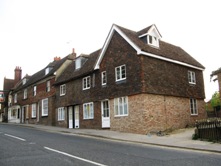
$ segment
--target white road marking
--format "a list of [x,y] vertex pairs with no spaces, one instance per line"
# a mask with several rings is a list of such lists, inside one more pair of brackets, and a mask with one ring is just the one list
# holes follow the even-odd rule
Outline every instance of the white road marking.
[[69,154],[64,152],[53,149],[48,147],[44,147],[45,149],[55,152],[62,154],[66,156],[74,158],[79,160],[93,164],[99,166],[107,166],[103,164],[102,164],[92,161],[82,158]]
[[27,141],[25,139],[11,135],[7,134],[3,134],[6,136],[14,138],[22,141]]

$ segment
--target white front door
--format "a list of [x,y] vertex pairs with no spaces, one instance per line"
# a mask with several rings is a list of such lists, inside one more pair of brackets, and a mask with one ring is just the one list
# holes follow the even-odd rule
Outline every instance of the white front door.
[[73,128],[73,109],[71,105],[69,108],[68,106],[68,111],[69,115],[68,113],[69,117],[68,115],[69,119],[69,128]]
[[101,102],[102,114],[102,128],[110,128],[110,118],[109,105],[109,101],[107,100],[105,100]]
[[74,108],[74,112],[75,114],[74,113],[75,121],[75,128],[79,128],[79,106],[75,106]]

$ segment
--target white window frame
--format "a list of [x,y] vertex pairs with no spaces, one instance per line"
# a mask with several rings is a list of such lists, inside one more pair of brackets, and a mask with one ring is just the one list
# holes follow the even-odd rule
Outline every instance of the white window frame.
[[190,111],[191,115],[198,115],[197,101],[196,99],[192,98],[190,100]]
[[32,103],[32,118],[36,118],[36,112],[37,108],[36,110],[37,106],[35,102],[33,105]]
[[90,89],[91,85],[91,77],[90,76],[86,76],[88,77],[84,77],[82,80],[82,82],[83,90],[85,90]]
[[128,104],[128,98],[126,95],[125,97],[121,97],[117,98],[114,99],[114,107],[115,117],[124,116],[128,116],[129,111],[128,107],[129,109]]
[[[147,35],[147,43],[152,46],[159,47],[159,41],[158,38],[149,34]],[[152,38],[150,39],[150,38]],[[151,41],[150,40],[151,40]]]
[[115,68],[115,78],[116,82],[119,81],[127,79],[126,78],[126,65],[122,65]]
[[50,90],[50,81],[47,81],[46,86],[46,92],[49,92]]
[[106,71],[104,71],[101,73],[101,77],[102,85],[106,85],[107,83],[107,75]]
[[17,103],[17,94],[18,93],[14,94],[14,103]]
[[33,89],[33,96],[36,96],[37,92],[37,86],[34,86]]
[[59,107],[58,110],[58,121],[64,121],[65,119],[65,111],[64,107]]
[[80,68],[81,68],[81,58],[77,58],[75,61],[75,68],[76,70]]
[[83,104],[83,119],[94,119],[94,106],[93,102],[89,102],[91,103],[87,103]]
[[190,84],[196,84],[196,77],[195,72],[192,71],[188,71],[188,80]]
[[42,116],[48,116],[48,98],[44,99],[42,101]]
[[66,93],[66,84],[64,84],[60,86],[60,96],[64,96]]
[[24,98],[22,99],[27,99],[27,89],[24,89],[24,97],[23,95]]

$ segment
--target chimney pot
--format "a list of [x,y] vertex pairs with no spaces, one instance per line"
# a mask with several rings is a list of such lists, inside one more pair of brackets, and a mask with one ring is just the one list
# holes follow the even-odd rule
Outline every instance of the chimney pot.
[[72,53],[68,55],[68,59],[73,60],[77,57],[76,56],[75,50],[76,49],[72,48]]
[[54,61],[58,61],[62,58],[56,56],[55,58],[54,56]]

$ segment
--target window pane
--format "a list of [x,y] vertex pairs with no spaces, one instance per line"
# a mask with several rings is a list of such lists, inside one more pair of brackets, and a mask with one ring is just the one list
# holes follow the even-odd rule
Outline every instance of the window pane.
[[118,99],[116,98],[114,99],[115,111],[115,115],[119,115],[118,112]]
[[122,78],[126,78],[126,67],[124,66],[122,66]]

